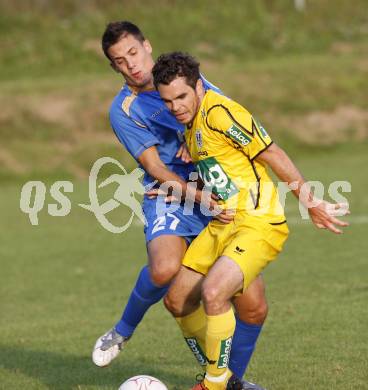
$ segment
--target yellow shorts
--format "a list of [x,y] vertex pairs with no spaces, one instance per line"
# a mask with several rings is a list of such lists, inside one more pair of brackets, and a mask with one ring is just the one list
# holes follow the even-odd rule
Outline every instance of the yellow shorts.
[[223,224],[216,220],[212,220],[208,225],[191,244],[187,251],[183,260],[183,265],[205,275],[218,258],[223,255],[229,257],[240,266],[244,276],[244,282],[243,289],[245,290],[251,283],[262,271],[268,263],[275,259],[277,255],[282,249],[283,245],[287,238],[289,231],[286,222],[272,224],[259,218],[246,215],[245,216],[238,213],[233,221],[229,224]]

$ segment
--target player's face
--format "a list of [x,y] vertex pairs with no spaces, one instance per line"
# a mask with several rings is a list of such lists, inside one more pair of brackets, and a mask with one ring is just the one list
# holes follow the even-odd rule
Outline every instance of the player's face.
[[198,80],[195,90],[189,85],[188,85],[184,77],[176,77],[169,85],[159,84],[158,86],[158,90],[167,107],[180,123],[185,124],[191,123],[198,111],[204,94],[202,81]]
[[115,44],[110,47],[108,51],[112,67],[123,75],[128,85],[138,92],[144,90],[153,88],[152,77],[152,73],[151,73],[154,62],[152,58],[152,47],[148,41],[140,42],[133,35],[129,34],[122,38]]

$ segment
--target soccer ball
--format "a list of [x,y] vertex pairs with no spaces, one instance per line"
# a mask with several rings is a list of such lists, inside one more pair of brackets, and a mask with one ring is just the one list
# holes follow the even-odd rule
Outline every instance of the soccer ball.
[[168,390],[166,386],[160,381],[158,379],[151,376],[145,375],[139,375],[131,378],[124,382],[119,388],[119,390]]

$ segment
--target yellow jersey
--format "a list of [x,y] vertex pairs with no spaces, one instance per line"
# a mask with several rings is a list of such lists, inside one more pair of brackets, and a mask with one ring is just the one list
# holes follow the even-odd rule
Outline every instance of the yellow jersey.
[[277,190],[267,172],[266,166],[257,160],[257,156],[265,150],[272,144],[272,140],[265,130],[244,107],[228,98],[208,89],[201,103],[199,110],[192,123],[185,131],[185,137],[191,156],[206,189],[216,194],[225,208],[231,208],[255,216],[264,217],[271,223],[280,223],[285,221],[283,209],[279,203]]

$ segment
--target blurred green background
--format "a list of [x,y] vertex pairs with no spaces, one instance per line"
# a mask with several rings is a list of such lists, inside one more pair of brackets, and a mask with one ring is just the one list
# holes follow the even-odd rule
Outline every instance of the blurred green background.
[[[292,235],[278,261],[266,270],[270,313],[247,376],[270,390],[328,390],[368,389],[368,348],[366,337],[368,320],[367,247],[368,200],[366,193],[368,186],[368,7],[367,0],[306,0],[305,11],[296,11],[293,0],[185,0],[106,1],[0,0],[0,238],[0,389],[113,390],[126,378],[141,373],[156,375],[172,390],[190,389],[197,371],[173,321],[160,304],[152,309],[123,354],[109,369],[101,370],[91,365],[90,354],[95,339],[115,323],[131,289],[136,275],[146,258],[142,226],[135,224],[123,235],[114,235],[102,229],[93,215],[76,205],[88,201],[88,174],[93,163],[101,156],[117,157],[128,170],[136,164],[121,147],[110,128],[107,115],[110,103],[123,84],[123,78],[112,71],[100,48],[100,38],[108,21],[127,19],[138,24],[152,43],[155,57],[165,51],[184,50],[196,55],[207,78],[245,106],[260,119],[275,141],[284,147],[309,180],[320,180],[327,185],[336,180],[350,181],[352,193],[347,195],[352,212],[351,225],[341,237],[314,229],[310,223],[301,221],[297,202],[288,194],[287,212]],[[66,179],[73,180],[72,211],[67,218],[48,216],[46,204],[55,202],[48,193],[44,209],[39,213],[40,226],[33,226],[19,208],[20,189],[27,180],[44,180],[47,184]],[[111,217],[118,224],[127,220],[129,213],[119,208]]]
[[123,83],[123,79],[112,71],[100,48],[100,39],[107,21],[126,19],[136,22],[153,44],[155,58],[164,51],[184,50],[196,55],[201,62],[203,71],[210,80],[221,87],[228,95],[238,100],[259,118],[277,141],[289,147],[289,151],[310,151],[321,147],[329,150],[345,143],[366,143],[368,135],[368,8],[366,0],[307,0],[305,12],[296,12],[293,0],[204,1],[176,0],[116,1],[98,0],[82,1],[62,0],[56,1],[36,0],[20,1],[0,0],[0,137],[0,180],[64,174],[71,177],[85,177],[97,155],[119,156],[126,162],[132,163],[113,136],[107,118],[109,104]]

